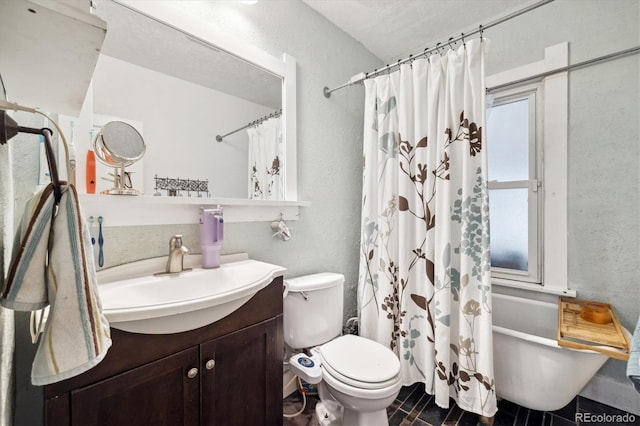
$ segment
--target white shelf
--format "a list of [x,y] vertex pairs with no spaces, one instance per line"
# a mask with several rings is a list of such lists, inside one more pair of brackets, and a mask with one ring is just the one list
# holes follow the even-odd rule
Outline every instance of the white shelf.
[[310,206],[311,202],[301,201],[278,201],[250,200],[219,198],[132,196],[79,194],[80,203],[86,216],[103,217],[103,226],[131,226],[181,224],[197,224],[199,220],[199,208],[205,206],[222,206],[224,210],[224,216],[227,223],[241,222],[270,221],[278,219],[282,213],[284,220],[297,220],[300,207]]
[[106,33],[106,23],[100,18],[60,2],[37,0],[0,1],[0,55],[1,71],[9,100],[18,104],[47,111],[75,116],[79,114],[89,86]]

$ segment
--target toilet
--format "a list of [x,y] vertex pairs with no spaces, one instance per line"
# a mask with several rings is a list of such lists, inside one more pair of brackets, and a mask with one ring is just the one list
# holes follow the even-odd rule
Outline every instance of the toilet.
[[399,360],[391,350],[378,342],[355,335],[342,335],[344,275],[334,273],[319,273],[284,280],[284,341],[294,352],[309,348],[311,355],[297,353],[291,357],[289,363],[291,371],[309,383],[317,383],[320,400],[316,412],[320,425],[338,424],[347,425],[388,425],[386,408],[396,399],[402,385]]

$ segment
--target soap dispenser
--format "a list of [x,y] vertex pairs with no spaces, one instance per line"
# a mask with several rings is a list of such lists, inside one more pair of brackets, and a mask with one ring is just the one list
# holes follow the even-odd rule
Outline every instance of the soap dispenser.
[[223,230],[224,224],[222,208],[219,206],[216,208],[206,208],[202,207],[199,221],[200,225],[200,238],[202,254],[202,262],[203,268],[216,268],[220,266],[220,252],[223,240]]

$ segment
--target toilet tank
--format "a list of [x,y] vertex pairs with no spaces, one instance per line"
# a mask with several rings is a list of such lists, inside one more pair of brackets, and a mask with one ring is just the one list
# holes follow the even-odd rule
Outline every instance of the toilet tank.
[[284,340],[291,348],[298,349],[308,348],[322,344],[340,335],[342,331],[343,307],[343,296],[344,276],[336,273],[318,273],[284,280],[285,290],[283,305]]

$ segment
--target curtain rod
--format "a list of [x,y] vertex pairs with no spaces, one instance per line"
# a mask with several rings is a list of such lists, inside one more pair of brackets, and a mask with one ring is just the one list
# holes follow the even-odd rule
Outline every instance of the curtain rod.
[[489,92],[531,81],[537,80],[548,76],[581,68],[598,63],[610,60],[640,52],[640,46],[626,49],[587,60],[559,68],[547,71],[527,77],[517,80],[487,88],[486,91]]
[[247,128],[252,126],[257,125],[270,118],[274,118],[280,116],[282,113],[282,107],[278,110],[274,111],[274,112],[259,118],[241,127],[226,134],[222,135],[216,135],[216,141],[220,143],[226,137]]
[[[442,43],[437,43],[435,47],[430,49],[427,48],[420,52],[410,55],[406,59],[401,59],[394,63],[388,64],[384,67],[367,73],[360,73],[355,75],[346,83],[331,89],[324,86],[323,93],[326,98],[330,98],[331,93],[346,87],[363,82],[366,79],[375,76],[392,68],[403,64],[409,62],[422,55],[426,56],[443,48]],[[462,33],[457,37],[450,37],[445,45],[457,42],[461,40],[464,42],[464,38],[480,33],[481,37],[484,30],[497,25],[547,4],[555,0],[542,0],[502,17],[485,25],[481,25],[476,29],[466,34]]]

